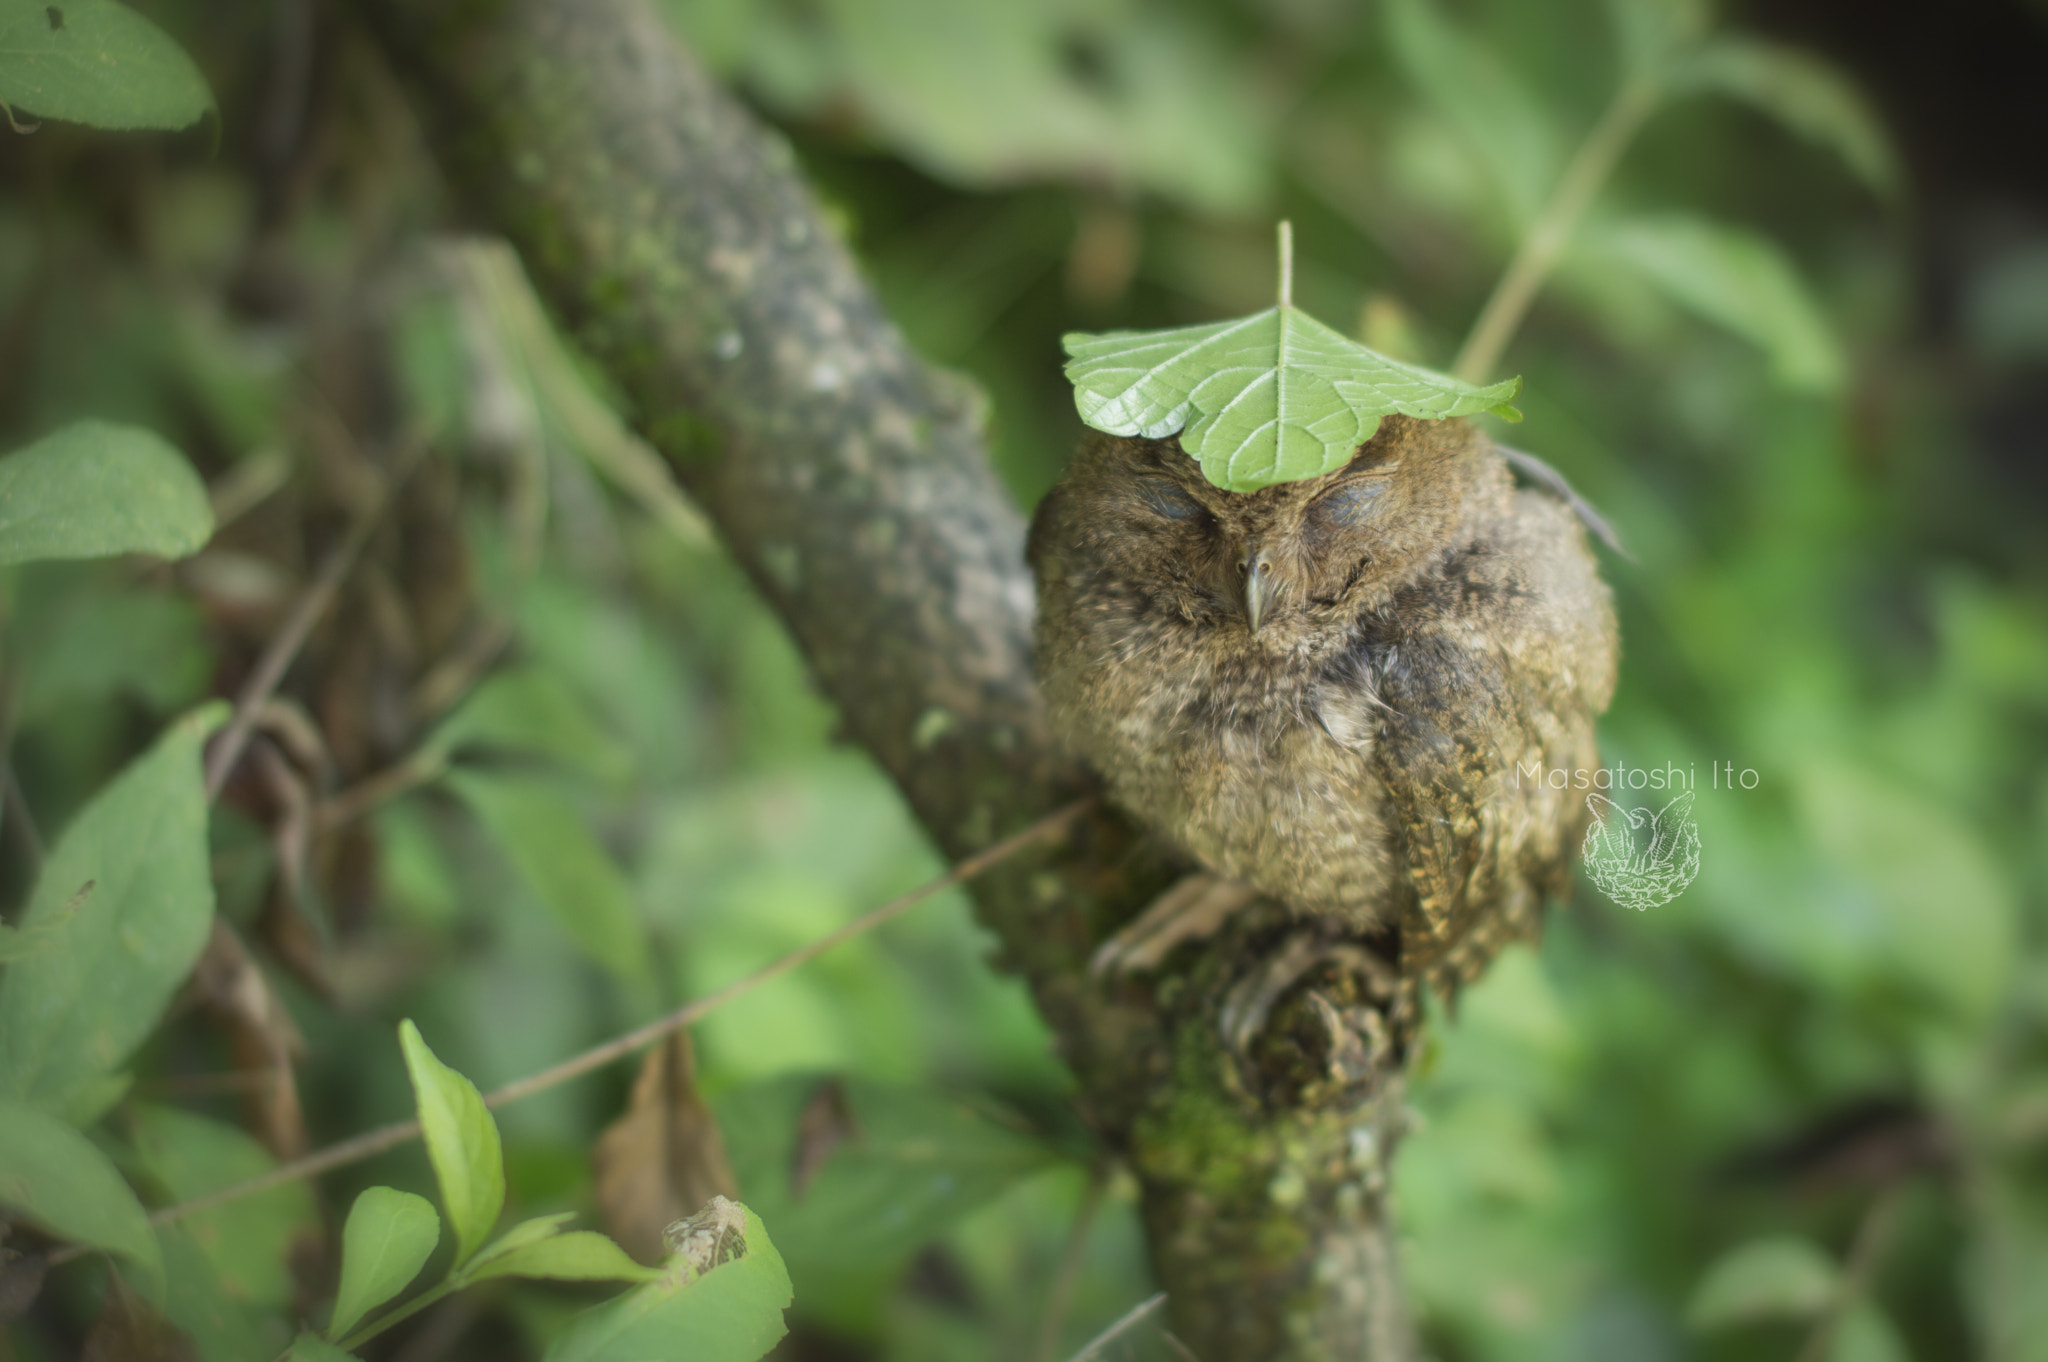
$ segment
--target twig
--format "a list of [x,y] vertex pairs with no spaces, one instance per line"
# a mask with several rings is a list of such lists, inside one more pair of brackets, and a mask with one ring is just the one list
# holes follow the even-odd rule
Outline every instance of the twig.
[[1569,239],[1574,226],[1655,104],[1661,91],[1650,77],[1635,76],[1626,81],[1578,150],[1503,273],[1453,364],[1453,375],[1469,382],[1481,382],[1493,370]]
[[316,822],[323,832],[331,832],[372,811],[390,800],[439,778],[447,770],[447,755],[438,749],[428,748],[420,750],[340,791],[322,803],[315,811]]
[[1136,1306],[1095,1337],[1071,1358],[1068,1362],[1087,1362],[1098,1354],[1100,1349],[1137,1323],[1165,1302],[1168,1294],[1162,1291]]
[[[674,1010],[664,1016],[540,1072],[499,1088],[483,1097],[487,1107],[501,1107],[586,1074],[699,1021],[713,1011],[851,939],[877,927],[945,889],[967,881],[1034,844],[1055,837],[1095,803],[1095,796],[1087,796],[1055,811],[1013,835],[961,861],[944,874],[718,990]],[[377,1127],[247,1180],[150,1213],[149,1223],[155,1226],[365,1159],[417,1137],[422,1131],[417,1119]],[[69,1245],[50,1254],[49,1263],[56,1266],[89,1251],[85,1246]]]
[[426,448],[424,440],[413,439],[376,495],[357,511],[342,542],[335,547],[295,603],[282,626],[271,638],[238,696],[233,715],[210,750],[204,775],[207,800],[214,801],[242,752],[255,723],[258,710],[278,686],[313,626],[329,605],[397,491]]
[[1033,1356],[1037,1362],[1053,1362],[1083,1261],[1089,1233],[1109,1183],[1112,1165],[1106,1158],[1094,1163],[1083,1198],[1077,1210],[1062,1254],[1049,1289]]
[[1904,1184],[1896,1182],[1878,1195],[1867,1210],[1852,1242],[1846,1267],[1834,1297],[1816,1324],[1797,1357],[1797,1362],[1818,1362],[1827,1355],[1839,1324],[1851,1305],[1867,1290],[1869,1279],[1889,1240]]

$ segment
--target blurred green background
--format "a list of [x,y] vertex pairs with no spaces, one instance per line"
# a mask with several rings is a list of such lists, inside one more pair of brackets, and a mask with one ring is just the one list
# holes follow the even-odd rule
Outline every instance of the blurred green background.
[[[1699,877],[1668,906],[1629,913],[1584,884],[1535,952],[1510,953],[1431,1037],[1397,1181],[1408,1276],[1433,1354],[1443,1360],[2048,1359],[2048,457],[2035,402],[2048,387],[2048,5],[1978,0],[1938,14],[1805,0],[1698,15],[1655,1],[666,0],[676,30],[795,147],[829,213],[918,350],[986,388],[1000,472],[1026,506],[1052,482],[1080,431],[1059,367],[1061,331],[1211,321],[1271,300],[1273,220],[1295,222],[1298,303],[1384,351],[1443,368],[1583,138],[1647,50],[1696,21],[1715,60],[1668,90],[1579,226],[1501,368],[1526,378],[1514,443],[1552,462],[1617,525],[1636,561],[1608,555],[1626,654],[1602,742],[1607,760],[1698,771]],[[214,820],[217,880],[304,1036],[302,1136],[318,1146],[406,1112],[395,1021],[414,1016],[443,1058],[489,1089],[740,975],[942,869],[887,781],[835,729],[797,654],[687,507],[647,490],[605,384],[548,332],[503,250],[463,231],[393,81],[340,4],[167,1],[139,5],[196,57],[220,101],[218,131],[119,136],[54,125],[0,140],[0,449],[87,414],[151,425],[186,450],[213,489],[221,534],[185,564],[35,565],[0,577],[15,776],[46,838],[175,712],[234,686],[342,525],[359,463],[417,433],[430,452],[284,689],[314,741],[274,740],[281,777],[236,788]],[[775,1231],[797,1285],[791,1359],[1030,1359],[1094,1156],[1031,1005],[954,893],[717,1013],[695,1032],[699,1071],[745,1196]],[[228,1289],[195,1331],[217,1348],[281,1346],[285,1318],[323,1290],[320,1224],[371,1181],[425,1190],[425,1158],[408,1149],[338,1174],[255,1222],[195,1227]],[[173,1105],[289,1142],[236,1101],[235,1031],[187,1008],[153,1041],[109,1137],[162,1201],[197,1187],[149,1149],[176,1143]],[[516,1208],[595,1212],[588,1149],[627,1097],[623,1068],[503,1111]],[[378,1341],[373,1358],[533,1356],[589,1295],[506,1283]],[[1112,1177],[1053,1347],[1065,1354],[1151,1291],[1128,1180]],[[90,1263],[60,1275],[0,1356],[72,1356],[99,1288]],[[789,1185],[796,1122],[832,1075],[861,1134],[804,1188]],[[426,750],[451,762],[345,825],[320,822],[321,802]],[[16,829],[0,828],[0,895],[17,904],[30,880]],[[304,849],[279,834],[297,800],[316,809]],[[1149,1327],[1118,1344],[1126,1356],[1171,1356]],[[1846,1299],[1839,1328],[1811,1354],[1815,1320]]]

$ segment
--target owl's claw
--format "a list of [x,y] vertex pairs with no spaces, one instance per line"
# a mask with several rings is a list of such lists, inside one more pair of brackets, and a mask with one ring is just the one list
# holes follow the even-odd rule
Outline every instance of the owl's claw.
[[1253,889],[1236,882],[1196,872],[1185,877],[1157,898],[1138,918],[1102,943],[1091,959],[1090,970],[1097,977],[1146,971],[1157,967],[1177,945],[1212,936],[1230,916],[1258,897]]
[[1328,962],[1366,979],[1374,997],[1383,1001],[1392,999],[1398,982],[1386,964],[1354,942],[1332,941],[1311,929],[1292,933],[1279,948],[1233,985],[1220,1008],[1218,1024],[1228,1045],[1238,1054],[1243,1056],[1262,1031],[1280,998],[1315,967]]

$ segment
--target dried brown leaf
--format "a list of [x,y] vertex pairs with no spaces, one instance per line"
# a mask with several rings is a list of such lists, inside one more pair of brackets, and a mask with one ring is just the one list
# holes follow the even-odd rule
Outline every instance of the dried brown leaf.
[[204,1009],[227,1031],[237,1070],[252,1077],[244,1099],[244,1121],[274,1155],[286,1160],[306,1151],[307,1136],[292,1065],[306,1050],[301,1034],[245,946],[223,921],[216,917],[211,936],[192,977],[192,988]]
[[646,1055],[625,1111],[600,1137],[593,1154],[596,1194],[607,1230],[635,1259],[648,1264],[660,1263],[665,1253],[664,1230],[719,1196],[738,1197],[737,1185],[714,1114],[694,1088],[694,1055],[686,1032],[679,1032]]

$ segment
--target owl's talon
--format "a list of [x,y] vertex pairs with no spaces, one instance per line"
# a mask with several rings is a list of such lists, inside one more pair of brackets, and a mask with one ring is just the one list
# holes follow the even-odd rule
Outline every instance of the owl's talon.
[[1186,876],[1157,898],[1136,920],[1103,942],[1091,959],[1090,970],[1095,977],[1148,971],[1157,967],[1176,946],[1213,935],[1231,915],[1243,908],[1257,896],[1254,890],[1237,882],[1199,873]]
[[1286,992],[1318,966],[1330,962],[1368,980],[1373,996],[1381,1003],[1392,999],[1399,981],[1385,963],[1360,946],[1350,941],[1332,941],[1312,930],[1294,933],[1256,968],[1235,983],[1225,997],[1218,1016],[1220,1030],[1231,1049],[1242,1057],[1264,1028],[1275,1006]]

